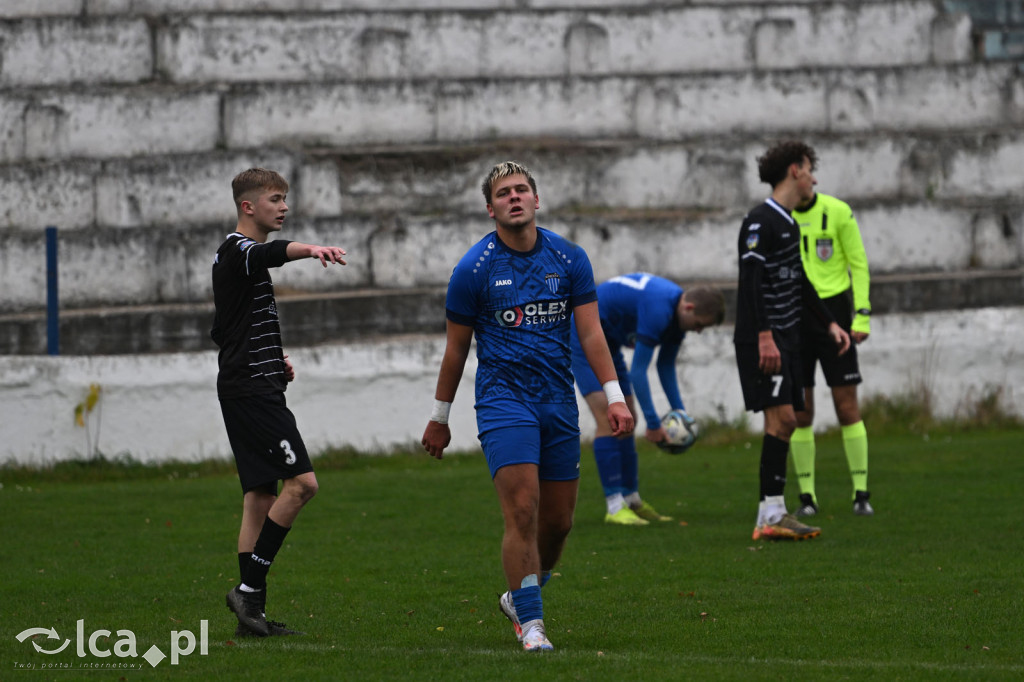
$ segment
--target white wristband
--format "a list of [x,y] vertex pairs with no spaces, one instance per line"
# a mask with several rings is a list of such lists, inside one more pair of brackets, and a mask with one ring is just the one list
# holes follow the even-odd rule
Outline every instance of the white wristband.
[[438,400],[435,399],[434,404],[430,418],[430,420],[442,424],[447,424],[452,403]]
[[605,382],[602,387],[606,395],[608,404],[621,403],[625,402],[624,396],[619,383],[617,380]]

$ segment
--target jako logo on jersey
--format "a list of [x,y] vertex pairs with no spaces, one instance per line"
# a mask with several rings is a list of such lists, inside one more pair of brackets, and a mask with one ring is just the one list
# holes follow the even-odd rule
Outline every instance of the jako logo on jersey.
[[494,286],[509,286],[513,284],[512,279],[499,279],[494,281]]
[[502,327],[515,327],[545,324],[564,320],[568,317],[567,308],[567,300],[533,303],[494,312],[495,318]]

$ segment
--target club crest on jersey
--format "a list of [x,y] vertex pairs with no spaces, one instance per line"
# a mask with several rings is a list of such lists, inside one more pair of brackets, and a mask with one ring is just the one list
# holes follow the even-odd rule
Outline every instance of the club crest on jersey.
[[560,281],[560,276],[556,273],[549,273],[545,275],[545,281],[549,289],[553,294],[557,294]]
[[746,245],[749,251],[754,249],[758,246],[759,240],[759,234],[753,233],[748,235],[746,241]]
[[517,328],[521,326],[528,326],[549,324],[565,320],[568,316],[568,303],[565,299],[560,301],[547,301],[535,303],[531,303],[502,310],[496,311],[494,315],[499,325],[508,328]]
[[824,261],[828,261],[834,253],[833,242],[832,238],[820,238],[816,240],[816,253],[820,260]]

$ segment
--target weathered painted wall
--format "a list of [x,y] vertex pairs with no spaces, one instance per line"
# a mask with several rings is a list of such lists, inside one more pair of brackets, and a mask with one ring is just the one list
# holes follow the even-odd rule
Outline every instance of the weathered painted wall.
[[[100,429],[99,449],[110,457],[124,452],[144,461],[230,456],[215,392],[216,354],[211,352],[129,356],[53,357],[0,357],[0,401],[5,407],[5,427],[0,459],[39,464],[87,453],[85,430],[73,424],[74,406],[84,398],[91,382],[102,384],[100,411],[91,424]],[[286,394],[308,446],[315,451],[331,446],[353,446],[362,450],[381,450],[418,443],[429,414],[444,342],[443,335],[393,337],[372,342],[329,345],[288,350],[299,375]],[[895,395],[929,386],[939,415],[961,413],[990,391],[1002,388],[1005,408],[1024,416],[1024,350],[1018,342],[1024,332],[1024,308],[992,308],[961,312],[877,317],[871,338],[859,348],[865,381],[861,394]],[[736,419],[743,411],[729,326],[687,337],[677,366],[684,400],[694,416]],[[452,410],[453,449],[478,449],[472,404],[475,361],[470,361]],[[826,388],[818,386],[818,426],[835,424]],[[592,436],[593,422],[585,406],[581,406],[581,429]],[[660,390],[655,390],[656,405],[668,410]],[[757,416],[750,425],[761,428]]]
[[0,210],[2,314],[43,308],[42,227],[61,227],[62,304],[67,307],[206,302],[211,297],[207,263],[234,216],[228,185],[233,174],[253,164],[277,168],[293,182],[290,237],[341,242],[353,255],[343,278],[313,278],[297,267],[282,272],[282,286],[307,292],[444,284],[459,249],[487,226],[477,186],[485,169],[505,155],[515,155],[538,171],[545,222],[588,243],[599,278],[616,274],[670,243],[703,257],[654,264],[658,273],[684,280],[731,278],[736,264],[727,246],[742,214],[768,190],[757,181],[754,158],[775,136],[803,135],[821,150],[820,188],[840,194],[862,213],[873,267],[879,273],[1022,269],[1022,227],[1024,91],[1016,64],[975,61],[967,15],[946,13],[932,0],[885,2],[645,2],[410,0],[392,3],[344,0],[268,0],[259,4],[230,0],[11,2],[0,10],[0,180],[9,199]]

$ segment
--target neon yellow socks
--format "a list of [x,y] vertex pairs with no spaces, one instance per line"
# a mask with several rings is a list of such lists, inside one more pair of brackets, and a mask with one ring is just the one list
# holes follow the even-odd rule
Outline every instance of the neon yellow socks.
[[868,445],[866,429],[862,420],[857,423],[841,427],[842,438],[852,480],[853,488],[851,499],[855,498],[856,491],[867,491],[868,465]]
[[815,445],[813,427],[809,426],[795,429],[790,439],[790,448],[801,494],[810,494],[816,503],[815,484]]

